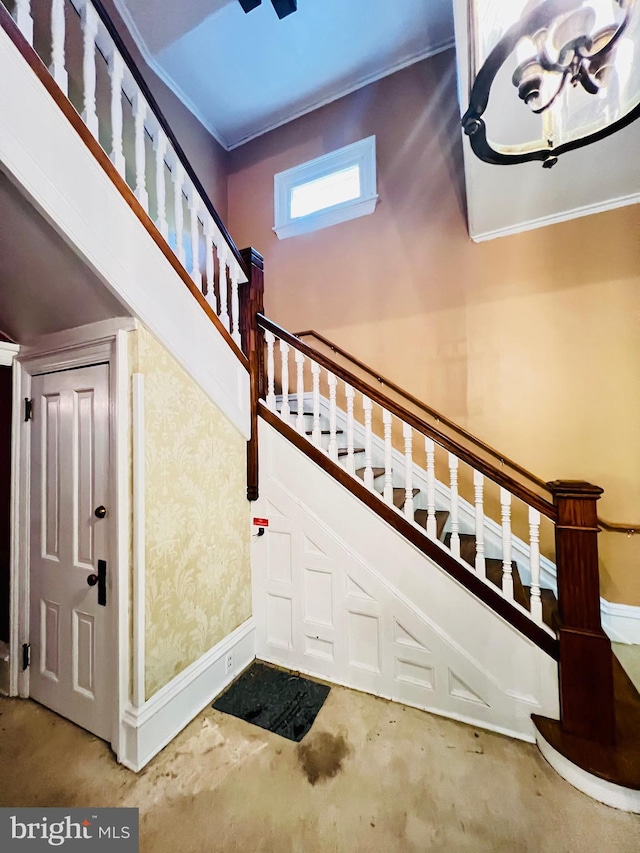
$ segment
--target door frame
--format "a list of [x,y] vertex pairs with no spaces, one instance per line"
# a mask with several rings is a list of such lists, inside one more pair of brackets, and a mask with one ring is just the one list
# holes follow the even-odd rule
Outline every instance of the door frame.
[[134,318],[116,318],[40,337],[32,346],[22,346],[15,363],[13,410],[11,588],[10,695],[29,698],[29,669],[22,670],[22,645],[29,642],[30,575],[30,488],[31,428],[24,420],[24,400],[31,397],[32,375],[89,366],[98,363],[109,363],[109,408],[110,440],[109,484],[112,507],[109,537],[113,606],[108,624],[111,652],[107,676],[111,701],[111,744],[117,756],[121,751],[123,734],[122,722],[128,699],[130,663],[129,616],[130,534],[131,526],[130,503],[130,426],[128,333],[138,327]]

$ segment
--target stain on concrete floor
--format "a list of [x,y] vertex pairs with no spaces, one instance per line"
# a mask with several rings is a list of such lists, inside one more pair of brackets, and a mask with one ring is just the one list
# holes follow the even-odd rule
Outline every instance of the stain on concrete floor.
[[328,732],[311,732],[303,742],[299,744],[296,750],[299,762],[307,779],[312,786],[321,781],[333,778],[341,771],[343,761],[351,751],[348,743],[342,735],[334,735]]

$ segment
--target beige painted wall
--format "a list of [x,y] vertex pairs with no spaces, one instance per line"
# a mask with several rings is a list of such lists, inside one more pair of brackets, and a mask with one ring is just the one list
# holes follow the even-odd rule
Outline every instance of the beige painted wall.
[[[640,522],[640,206],[630,207],[478,245],[469,240],[465,222],[461,143],[457,119],[454,58],[451,50],[369,86],[246,145],[230,154],[229,225],[239,244],[256,246],[266,257],[266,314],[292,331],[314,327],[544,479],[581,478],[605,487],[600,514],[611,521]],[[379,205],[374,215],[280,242],[273,231],[273,174],[371,134],[377,136]],[[602,593],[612,601],[640,605],[640,535],[631,540],[620,534],[601,535]]]
[[147,699],[251,616],[251,588],[249,522],[250,505],[246,499],[246,442],[226,418],[149,332],[142,327],[134,335],[131,350],[131,371],[145,374],[146,625],[146,695]]

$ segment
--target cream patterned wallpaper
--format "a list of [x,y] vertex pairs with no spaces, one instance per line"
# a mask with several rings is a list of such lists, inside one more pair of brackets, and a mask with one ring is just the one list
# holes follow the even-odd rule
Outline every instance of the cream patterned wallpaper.
[[132,353],[132,371],[145,374],[146,625],[145,687],[147,699],[251,616],[251,590],[249,518],[251,506],[246,499],[246,443],[243,437],[152,335],[140,326]]

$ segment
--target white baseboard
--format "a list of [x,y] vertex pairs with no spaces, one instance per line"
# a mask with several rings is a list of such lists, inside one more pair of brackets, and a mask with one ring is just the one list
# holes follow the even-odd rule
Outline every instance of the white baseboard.
[[[118,762],[137,773],[219,694],[255,657],[255,631],[252,617],[233,632],[156,693],[140,709],[129,705],[125,711],[121,726],[121,751],[118,755]],[[226,656],[233,654],[233,666],[227,671],[226,666]]]
[[627,644],[640,645],[640,607],[614,603],[601,598],[601,611],[603,628],[612,641]]

